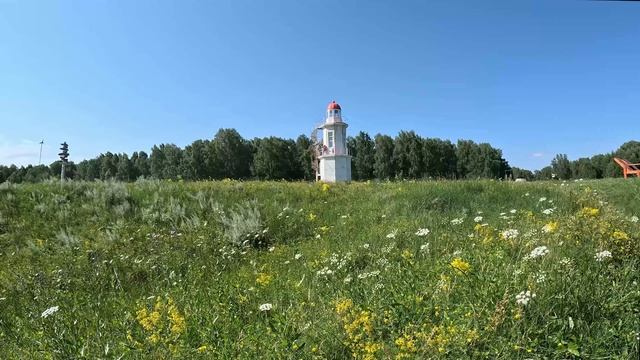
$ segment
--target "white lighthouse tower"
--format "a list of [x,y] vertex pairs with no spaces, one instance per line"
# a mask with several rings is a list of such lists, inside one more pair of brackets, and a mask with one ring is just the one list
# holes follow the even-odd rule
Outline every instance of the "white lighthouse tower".
[[351,181],[351,157],[348,153],[346,142],[346,129],[348,125],[342,120],[340,105],[333,100],[327,107],[326,121],[318,128],[323,130],[322,142],[323,142],[319,157],[320,162],[316,178],[322,181],[328,182],[347,181]]

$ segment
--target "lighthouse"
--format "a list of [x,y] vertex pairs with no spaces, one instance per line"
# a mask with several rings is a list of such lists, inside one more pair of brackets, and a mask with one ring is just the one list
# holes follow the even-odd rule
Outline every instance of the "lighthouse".
[[322,129],[322,145],[318,158],[320,161],[316,178],[322,181],[328,182],[351,181],[351,157],[348,153],[346,142],[346,129],[348,125],[343,120],[341,114],[341,106],[333,100],[327,107],[325,122],[318,129]]

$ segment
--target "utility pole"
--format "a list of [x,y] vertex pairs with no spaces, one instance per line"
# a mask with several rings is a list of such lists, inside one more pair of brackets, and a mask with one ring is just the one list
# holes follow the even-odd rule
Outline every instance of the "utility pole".
[[61,181],[65,181],[65,166],[68,162],[68,158],[69,154],[68,149],[68,145],[66,142],[62,142],[60,150],[62,152],[58,154],[60,157],[62,165],[61,168]]
[[42,139],[40,143],[38,144],[40,144],[40,148],[39,161],[38,165],[41,165],[42,150],[44,142],[44,139]]

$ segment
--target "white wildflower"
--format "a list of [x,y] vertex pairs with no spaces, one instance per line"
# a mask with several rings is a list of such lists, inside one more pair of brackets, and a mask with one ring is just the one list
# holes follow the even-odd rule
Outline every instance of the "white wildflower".
[[54,306],[52,307],[51,307],[42,312],[41,317],[42,318],[46,318],[50,316],[59,311],[59,306]]
[[514,214],[518,211],[515,209],[514,209],[510,210],[511,215],[512,214]]
[[594,258],[599,262],[603,261],[607,258],[612,258],[612,253],[609,251],[607,250],[603,250],[605,251],[601,251],[595,254]]
[[269,252],[273,252],[275,250],[275,246],[273,246],[268,249]]
[[427,243],[420,246],[420,252],[429,252],[429,245],[430,247],[429,243]]
[[552,208],[547,208],[542,211],[543,214],[547,215],[551,215],[554,211],[556,209]]
[[474,222],[479,223],[483,220],[483,217],[481,216],[477,216],[474,218]]
[[371,244],[366,243],[361,246],[365,249],[369,249],[370,245]]
[[540,271],[535,275],[535,279],[536,283],[543,283],[546,279],[546,274],[544,271]]
[[262,304],[259,306],[259,310],[263,312],[270,311],[273,307],[274,306],[270,303],[264,303],[266,304]]
[[351,282],[352,281],[352,277],[350,276],[348,276],[342,281],[347,284]]
[[630,220],[632,222],[637,223],[639,220],[638,216],[635,216],[635,215],[631,217]]
[[529,302],[532,299],[536,297],[536,293],[531,293],[528,289],[527,291],[523,291],[516,295],[516,303],[520,305],[526,306]]
[[544,256],[545,255],[549,253],[549,248],[548,250],[547,246],[539,246],[532,250],[530,254],[525,257],[525,259],[533,259]]
[[451,219],[451,224],[454,225],[459,225],[463,223],[464,221],[464,219],[462,218],[457,218],[452,220]]
[[320,276],[327,276],[333,274],[333,270],[329,269],[328,267],[324,267],[323,269],[317,271],[317,275]]
[[547,200],[547,198],[545,197],[541,197],[539,200],[539,202],[543,202]]
[[394,230],[390,233],[386,235],[386,238],[390,239],[394,239],[396,237],[397,233],[397,229]]
[[572,265],[572,259],[565,257],[559,261],[562,266],[568,267]]
[[509,230],[505,230],[501,233],[502,237],[506,240],[509,240],[517,238],[519,234],[519,231],[516,229],[507,229]]
[[302,258],[302,254],[298,253],[297,254],[296,253],[294,257],[296,260],[300,260],[298,259]]
[[430,232],[430,230],[426,228],[420,228],[415,234],[415,235],[420,236],[427,236]]

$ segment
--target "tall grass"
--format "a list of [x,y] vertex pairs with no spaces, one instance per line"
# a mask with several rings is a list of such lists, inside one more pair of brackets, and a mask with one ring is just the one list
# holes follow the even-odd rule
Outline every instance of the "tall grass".
[[567,183],[503,183],[487,181],[322,184],[230,181],[190,183],[143,181],[128,185],[115,182],[0,185],[0,344],[8,359],[42,358],[223,358],[363,358],[481,358],[489,359],[586,358],[637,359],[640,326],[639,227],[640,206],[621,195],[638,188],[638,181],[611,180]]

